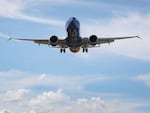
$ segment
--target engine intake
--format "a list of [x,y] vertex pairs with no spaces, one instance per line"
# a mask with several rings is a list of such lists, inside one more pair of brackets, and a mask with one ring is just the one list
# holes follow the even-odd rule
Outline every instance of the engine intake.
[[96,45],[97,43],[97,36],[95,35],[91,35],[89,39],[89,43],[92,45]]
[[55,46],[58,44],[58,37],[56,36],[51,36],[49,42],[50,45]]

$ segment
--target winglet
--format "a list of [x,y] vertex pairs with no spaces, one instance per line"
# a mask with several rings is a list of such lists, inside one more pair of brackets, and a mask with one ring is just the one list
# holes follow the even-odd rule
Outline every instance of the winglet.
[[14,38],[11,37],[7,40],[12,40]]
[[137,38],[142,39],[141,37],[137,36],[136,35]]
[[9,35],[9,39],[7,40],[12,40],[13,38],[10,32]]
[[17,40],[17,38],[10,37],[8,40]]

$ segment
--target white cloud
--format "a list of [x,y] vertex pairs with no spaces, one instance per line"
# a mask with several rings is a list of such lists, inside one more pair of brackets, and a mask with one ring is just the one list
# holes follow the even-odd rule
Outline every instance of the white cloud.
[[[130,113],[136,113],[136,108],[144,106],[142,105],[144,104],[133,103],[135,102],[130,102],[122,100],[116,99],[103,100],[103,99],[99,97],[83,98],[79,98],[73,99],[69,96],[60,90],[59,90],[55,92],[54,91],[44,92],[41,94],[36,94],[35,96],[29,97],[25,97],[20,100],[16,102],[8,101],[0,101],[0,102],[1,106],[3,104],[3,108],[0,106],[0,109],[3,109],[7,108],[9,110],[2,110],[1,113],[5,113],[9,112],[10,113],[51,113],[49,112],[58,113],[99,113],[99,112],[104,113],[114,113],[118,112],[123,113],[127,112]],[[7,95],[7,94],[8,93],[4,94]]]
[[[13,70],[6,72],[0,72],[0,78],[1,76],[0,82],[1,90],[2,91],[6,93],[0,93],[0,99],[1,97],[0,106],[0,113],[51,113],[49,112],[57,113],[61,112],[62,113],[99,113],[99,112],[104,113],[114,113],[119,112],[124,113],[128,112],[129,113],[136,113],[136,108],[141,107],[145,105],[149,106],[148,104],[136,102],[132,102],[127,100],[117,99],[116,95],[115,98],[111,96],[105,100],[98,96],[94,97],[93,93],[91,97],[84,95],[80,95],[73,97],[69,95],[62,90],[60,89],[56,91],[45,91],[39,94],[39,92],[34,92],[31,87],[36,86],[44,86],[42,85],[49,86],[54,86],[57,88],[62,87],[64,90],[69,89],[69,91],[73,90],[75,93],[76,91],[80,94],[83,90],[81,90],[73,87],[80,87],[84,88],[87,85],[91,83],[96,82],[103,80],[107,80],[111,79],[107,77],[92,76],[92,77],[81,75],[83,76],[63,76],[43,74],[35,74],[24,72]],[[2,90],[4,86],[5,90]]]
[[59,90],[55,92],[51,91],[49,92],[45,92],[41,95],[38,95],[36,98],[32,99],[29,101],[29,105],[32,106],[34,112],[35,110],[36,112],[38,111],[39,113],[41,112],[45,112],[56,111],[62,109],[60,106],[64,106],[64,108],[66,103],[67,105],[68,101],[69,103],[70,97],[66,95],[61,91],[63,90]]
[[8,39],[9,37],[9,36],[0,32],[0,38],[4,38]]
[[46,74],[41,74],[39,77],[40,80],[42,80],[46,79],[47,74],[46,76]]
[[47,24],[51,25],[64,26],[64,22],[63,20],[59,20],[55,18],[51,19],[53,18],[47,18],[47,19],[43,17],[39,17],[30,15],[25,12],[28,10],[33,10],[31,9],[35,7],[33,6],[45,5],[49,4],[48,8],[49,7],[53,7],[53,5],[57,5],[68,4],[72,3],[73,4],[77,2],[73,0],[54,0],[56,1],[48,0],[25,0],[27,1],[21,0],[1,0],[0,3],[1,4],[0,11],[0,17],[15,19],[17,19],[29,21],[38,23]]
[[56,7],[61,6],[72,5],[72,7],[77,6],[77,7],[81,7],[94,6],[93,8],[94,8],[99,6],[100,9],[100,5],[103,6],[104,6],[104,3],[99,4],[96,2],[89,1],[79,0],[54,0],[56,1],[50,0],[41,0],[35,1],[37,0],[26,0],[26,5],[33,6],[41,6],[42,5],[47,6],[47,5],[51,7]]
[[[23,12],[26,12],[24,11],[28,9],[28,7],[26,7],[30,4],[26,1],[20,0],[11,0],[13,1],[7,0],[1,0],[0,3],[1,4],[0,11],[0,17],[10,18],[14,19],[18,19],[30,21],[44,24],[56,25],[60,26],[64,25],[64,22],[60,20],[54,19],[47,19],[34,16],[31,16]],[[35,0],[34,2],[36,2]]]
[[[111,78],[105,76],[105,77],[101,75],[95,75],[91,76],[85,75],[87,76],[81,75],[83,76],[77,75],[72,75],[74,76],[68,75],[58,75],[44,74],[36,74],[24,72],[13,70],[9,70],[11,71],[1,72],[0,73],[0,77],[1,77],[0,81],[0,85],[3,86],[0,90],[6,90],[14,88],[12,89],[24,88],[28,88],[36,86],[54,87],[59,88],[73,90],[81,90],[85,88],[86,86],[86,85],[97,82],[102,81],[110,80]],[[75,86],[77,87],[74,87]]]
[[61,89],[55,92],[51,91],[49,92],[45,92],[41,95],[36,98],[37,99],[32,99],[30,102],[31,106],[35,106],[39,104],[41,104],[41,102],[45,102],[45,104],[52,104],[59,103],[60,101],[60,103],[69,99],[69,97],[63,94],[62,90]]
[[28,74],[26,73],[21,71],[15,70],[11,70],[7,71],[3,71],[5,72],[0,71],[0,77],[3,78],[3,77],[6,78],[13,78],[18,76]]
[[150,88],[150,74],[146,74],[148,75],[140,75],[131,79],[142,82],[148,87]]
[[13,113],[7,110],[3,110],[1,111],[0,112],[1,113]]
[[26,94],[29,92],[27,89],[19,89],[15,91],[7,91],[6,96],[5,94],[6,98],[5,96],[6,100],[7,101],[18,101],[22,100],[22,99],[25,95]]
[[0,11],[0,16],[5,17],[12,18],[16,18],[16,16],[20,15],[20,13],[23,9],[24,8],[23,5],[22,5],[20,0],[11,0],[13,1],[7,0],[1,0],[0,3],[1,4]]
[[48,0],[25,0],[27,1],[21,0],[1,0],[0,3],[1,4],[0,11],[0,17],[10,18],[15,19],[19,19],[29,21],[45,24],[55,25],[59,26],[63,26],[64,25],[64,21],[56,19],[57,18],[49,18],[47,19],[43,17],[38,17],[34,15],[35,14],[30,15],[26,12],[29,10],[33,11],[35,7],[36,8],[40,10],[39,6],[43,6],[51,8],[54,8],[56,6],[63,6],[70,5],[79,7],[83,7],[102,8],[100,9],[105,8],[111,7],[112,9],[117,7],[113,5],[112,4],[103,2],[99,3],[100,2],[95,2],[79,0],[54,0],[56,1]]

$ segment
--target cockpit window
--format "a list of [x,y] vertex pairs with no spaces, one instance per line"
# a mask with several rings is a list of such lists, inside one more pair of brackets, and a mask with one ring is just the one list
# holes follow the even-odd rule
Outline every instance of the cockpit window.
[[71,18],[74,20],[76,20],[76,18],[74,17]]
[[74,21],[75,24],[78,29],[80,28],[80,24],[78,20],[74,17],[73,17],[69,18],[69,19],[66,23],[66,29],[67,29],[71,22]]

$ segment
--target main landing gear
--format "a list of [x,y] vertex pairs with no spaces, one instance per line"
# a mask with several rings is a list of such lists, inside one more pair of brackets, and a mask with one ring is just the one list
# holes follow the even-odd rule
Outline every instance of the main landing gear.
[[60,53],[65,53],[67,51],[63,48],[61,48],[60,51]]
[[83,54],[84,52],[88,53],[88,49],[87,48],[83,48]]

